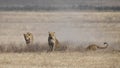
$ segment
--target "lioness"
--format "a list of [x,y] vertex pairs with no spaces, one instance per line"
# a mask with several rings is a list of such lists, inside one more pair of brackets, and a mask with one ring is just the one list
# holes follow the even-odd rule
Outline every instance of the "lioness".
[[25,33],[27,34],[23,34],[24,36],[25,41],[27,45],[32,45],[33,43],[33,34],[29,32]]
[[104,42],[105,47],[101,47],[95,44],[92,44],[90,45],[85,49],[95,51],[98,49],[104,49],[108,47],[108,43],[106,42]]
[[55,34],[55,32],[47,32],[49,33],[48,42],[50,49],[50,51],[54,51],[57,46],[58,48],[59,44],[58,46],[59,42],[56,37]]

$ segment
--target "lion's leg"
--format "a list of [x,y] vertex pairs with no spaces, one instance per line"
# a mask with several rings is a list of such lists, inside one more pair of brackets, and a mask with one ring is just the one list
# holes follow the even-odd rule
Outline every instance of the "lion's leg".
[[55,49],[55,45],[54,43],[52,50],[53,52]]
[[49,50],[50,51],[52,51],[52,45],[48,46],[50,47]]

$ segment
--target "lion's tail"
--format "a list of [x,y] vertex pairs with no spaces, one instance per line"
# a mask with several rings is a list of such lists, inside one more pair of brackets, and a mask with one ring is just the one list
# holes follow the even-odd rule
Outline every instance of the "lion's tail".
[[97,46],[97,48],[101,49],[105,49],[109,46],[107,44],[105,47]]

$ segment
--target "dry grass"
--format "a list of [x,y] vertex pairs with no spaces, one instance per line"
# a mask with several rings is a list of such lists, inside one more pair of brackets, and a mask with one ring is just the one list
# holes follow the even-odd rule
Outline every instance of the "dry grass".
[[[85,52],[84,47],[80,46],[73,47],[67,42],[68,43],[65,42],[61,43],[61,47],[60,47],[54,52],[47,52],[48,46],[45,46],[48,44],[36,44],[29,46],[21,45],[12,44],[14,43],[7,45],[0,45],[1,54],[0,55],[0,68],[119,68],[120,66],[120,52],[116,51],[105,51],[101,50],[95,51],[86,51]],[[18,47],[19,46],[21,47]]]
[[[49,45],[47,43],[43,44],[38,44],[38,43],[31,45],[27,46],[27,45],[18,44],[12,43],[10,44],[0,44],[0,50],[1,54],[3,51],[3,53],[8,52],[13,52],[17,53],[26,52],[47,52],[49,49]],[[54,50],[59,51],[63,51],[61,52],[70,51],[81,51],[81,49],[84,49],[80,46],[76,46],[74,47],[69,45],[71,44],[64,42],[58,45],[61,45],[59,47]]]
[[[119,68],[120,66],[120,48],[119,44],[120,38],[120,23],[119,25],[120,17],[120,12],[93,12],[95,13],[87,12],[37,12],[0,12],[0,63],[0,68]],[[59,40],[61,44],[61,47],[55,50],[57,51],[54,52],[49,52],[47,53],[48,48],[49,48],[47,43],[48,31],[54,31],[56,32],[56,36]],[[101,45],[102,46],[105,41],[109,43],[111,45],[105,50],[98,50],[95,52],[87,52],[85,51],[85,47],[94,42]],[[34,35],[34,43],[38,43],[31,46],[25,46],[25,43],[23,35],[26,32],[32,32]],[[75,43],[71,43],[65,42],[61,43],[61,41],[72,41]],[[82,42],[86,42],[84,43],[82,45]],[[15,43],[10,43],[13,42]],[[41,44],[44,43],[46,44]]]
[[[0,44],[0,52],[3,53],[18,53],[33,52],[48,52],[49,48],[49,45],[47,43],[41,44],[36,43],[36,44],[26,46],[28,45],[25,45],[12,43],[8,44]],[[72,43],[66,42],[62,42],[58,45],[60,46],[56,48],[55,51],[60,52],[86,52],[86,48],[88,48],[79,44],[76,45]],[[97,49],[98,53],[100,51],[104,52],[102,51],[107,52],[109,52],[114,51],[119,52],[120,50],[119,51],[120,47],[119,46],[115,46],[119,49],[114,49],[113,46],[108,46],[108,48],[104,49]]]
[[113,53],[115,52],[111,53],[95,52],[83,52],[85,53],[77,52],[67,52],[63,53],[59,52],[48,53],[44,52],[40,53],[39,52],[35,53],[1,53],[0,56],[0,67],[3,68],[119,68],[120,66],[120,54],[119,52]]
[[[0,52],[3,53],[18,53],[33,52],[47,52],[49,49],[49,45],[47,43],[41,44],[35,43],[37,44],[29,45],[30,46],[19,44],[12,43],[10,44],[0,44]],[[63,42],[59,44],[61,45],[55,49],[55,51],[60,52],[86,52],[87,50],[86,49],[88,45],[87,46],[83,46],[79,44],[77,45],[72,44],[71,46],[71,43],[65,42]],[[98,49],[95,51],[100,52],[120,52],[120,46],[119,45],[113,46],[114,45],[110,45],[105,49]]]

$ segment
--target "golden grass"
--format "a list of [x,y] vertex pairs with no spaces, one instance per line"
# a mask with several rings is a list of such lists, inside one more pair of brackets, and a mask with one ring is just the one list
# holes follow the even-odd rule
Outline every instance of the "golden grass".
[[114,53],[113,51],[113,53],[109,53],[95,52],[83,52],[85,53],[77,52],[67,52],[63,53],[59,52],[48,53],[44,52],[40,53],[39,52],[35,53],[1,53],[0,56],[0,68],[119,68],[120,66],[120,53],[118,52]]

